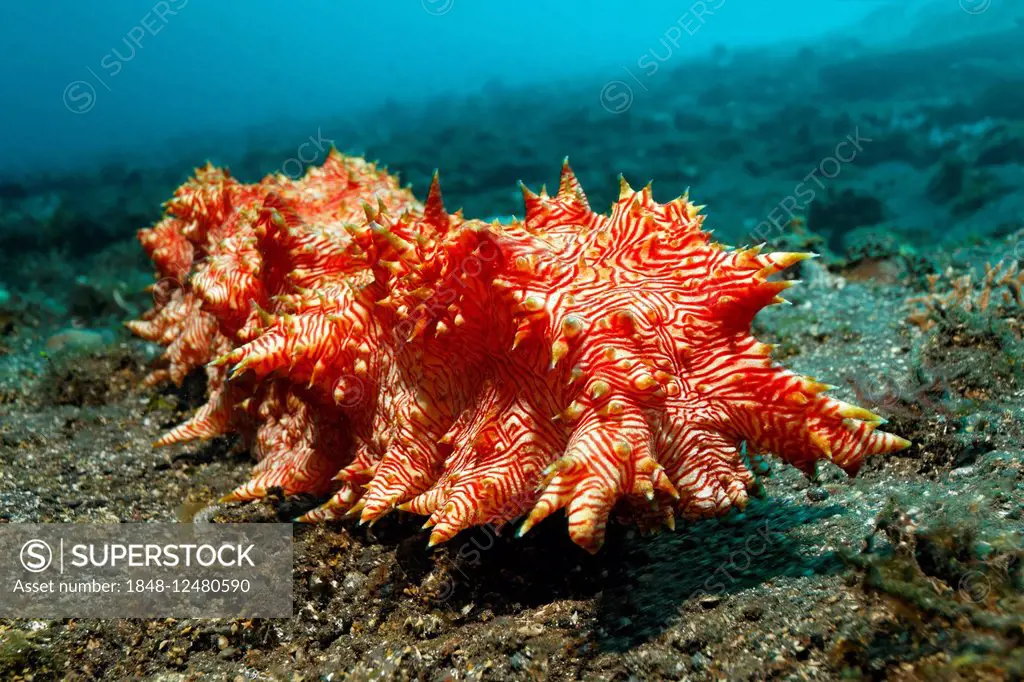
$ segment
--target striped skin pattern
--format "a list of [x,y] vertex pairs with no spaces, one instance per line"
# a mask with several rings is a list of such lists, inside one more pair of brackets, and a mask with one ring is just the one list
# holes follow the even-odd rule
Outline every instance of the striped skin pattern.
[[234,501],[260,498],[274,489],[329,498],[300,520],[322,521],[355,516],[369,523],[396,509],[426,516],[432,546],[468,527],[525,517],[519,533],[564,508],[572,540],[592,552],[600,548],[613,507],[645,527],[716,515],[744,506],[756,482],[741,449],[777,455],[808,473],[824,458],[854,475],[866,456],[906,448],[908,441],[875,429],[885,420],[863,409],[823,395],[829,387],[773,364],[770,347],[749,334],[753,316],[793,283],[771,277],[811,254],[731,250],[711,242],[698,208],[684,197],[659,205],[648,186],[636,192],[624,182],[608,216],[593,212],[567,164],[556,196],[524,190],[526,220],[508,225],[469,220],[445,210],[436,176],[424,205],[374,165],[333,152],[325,164],[296,182],[279,176],[246,186],[211,166],[200,170],[167,204],[167,218],[139,234],[162,282],[175,282],[143,320],[128,324],[139,335],[167,346],[162,365],[148,380],[181,382],[190,369],[206,366],[209,400],[192,418],[157,441],[161,445],[238,431],[259,460],[251,478],[224,499]]

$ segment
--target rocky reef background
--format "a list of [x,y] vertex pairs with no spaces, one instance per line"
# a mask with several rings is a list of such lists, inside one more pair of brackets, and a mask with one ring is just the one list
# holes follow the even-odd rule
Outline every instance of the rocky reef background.
[[838,393],[889,418],[891,430],[915,441],[905,453],[871,461],[854,482],[825,467],[813,481],[775,465],[765,479],[767,496],[740,514],[649,537],[616,527],[602,553],[591,558],[571,544],[558,517],[521,540],[478,528],[431,552],[415,520],[395,516],[370,529],[341,524],[296,529],[295,617],[286,621],[0,621],[0,678],[274,679],[347,673],[350,679],[1021,679],[1024,675],[1024,277],[1024,16],[997,2],[981,14],[956,11],[894,43],[848,39],[743,51],[720,48],[700,60],[668,55],[662,42],[644,63],[583,79],[520,88],[495,82],[479,93],[369,113],[247,130],[230,139],[181,140],[178,158],[114,160],[91,174],[11,177],[0,183],[0,522],[289,519],[316,500],[271,500],[234,509],[210,506],[244,477],[251,462],[226,439],[154,452],[148,443],[201,402],[202,382],[156,391],[138,388],[155,349],[129,336],[120,324],[148,307],[151,273],[133,232],[156,221],[162,203],[213,147],[235,150],[225,158],[235,175],[251,181],[276,170],[292,174],[324,159],[327,144],[383,161],[421,194],[438,167],[448,203],[477,218],[520,213],[518,182],[553,185],[566,153],[596,208],[611,203],[620,171],[636,186],[653,178],[656,198],[670,199],[690,186],[722,242],[819,251],[824,257],[801,264],[793,306],[772,308],[757,318],[757,331],[791,367],[841,386]]

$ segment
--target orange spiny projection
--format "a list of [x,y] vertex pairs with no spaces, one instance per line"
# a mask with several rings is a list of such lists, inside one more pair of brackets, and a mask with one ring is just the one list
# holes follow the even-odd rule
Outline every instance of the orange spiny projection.
[[769,347],[750,335],[751,319],[792,283],[771,277],[810,254],[730,250],[710,241],[698,208],[682,197],[666,204],[655,203],[649,186],[635,192],[625,183],[608,216],[593,212],[567,164],[556,197],[525,190],[525,221],[506,225],[472,220],[445,211],[436,177],[424,205],[374,165],[333,152],[325,164],[296,182],[277,175],[247,186],[211,166],[200,170],[167,204],[167,217],[139,237],[158,269],[157,306],[130,329],[168,348],[149,381],[182,381],[190,370],[206,365],[209,401],[188,421],[158,440],[161,445],[238,431],[259,459],[251,480],[227,496],[228,500],[258,499],[273,489],[326,496],[327,502],[302,517],[306,522],[356,516],[370,523],[397,508],[428,517],[433,545],[470,526],[524,518],[519,533],[564,508],[573,541],[593,552],[601,546],[609,516],[615,506],[645,525],[717,515],[744,506],[755,481],[742,452],[773,453],[809,473],[824,458],[855,474],[865,456],[903,449],[909,442],[876,429],[884,420],[868,411],[823,395],[829,387],[773,364]]

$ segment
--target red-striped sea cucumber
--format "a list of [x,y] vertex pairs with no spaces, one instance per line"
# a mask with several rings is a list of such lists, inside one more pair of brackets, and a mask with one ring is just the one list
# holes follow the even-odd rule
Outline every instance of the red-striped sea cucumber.
[[556,196],[524,190],[525,220],[502,226],[446,212],[436,176],[424,204],[375,165],[333,152],[323,166],[294,181],[279,175],[249,186],[208,165],[174,193],[159,224],[138,233],[160,279],[157,306],[129,327],[139,336],[167,345],[162,364],[147,380],[181,382],[191,370],[206,366],[209,400],[195,415],[157,441],[162,445],[237,431],[258,459],[252,478],[225,499],[258,499],[272,489],[330,497],[302,520],[325,520],[350,515],[372,522],[396,508],[429,517],[433,545],[474,524],[503,524],[525,515],[519,533],[565,507],[571,538],[590,552],[600,548],[613,506],[643,525],[717,515],[745,505],[755,480],[741,449],[777,455],[808,473],[824,458],[854,474],[866,456],[903,449],[908,441],[875,429],[885,420],[863,409],[823,395],[829,387],[779,367],[749,329],[753,316],[794,282],[770,277],[810,254],[726,248],[709,240],[699,208],[684,197],[659,205],[648,186],[636,192],[625,183],[607,216],[593,211],[567,163]]

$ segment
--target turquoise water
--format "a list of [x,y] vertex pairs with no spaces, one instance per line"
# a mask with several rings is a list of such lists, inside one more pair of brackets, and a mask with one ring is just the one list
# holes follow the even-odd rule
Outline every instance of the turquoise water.
[[[249,182],[278,170],[294,178],[323,161],[330,146],[383,163],[422,194],[435,168],[441,170],[446,196],[477,218],[521,213],[517,181],[534,186],[556,182],[559,163],[568,155],[599,206],[611,199],[619,172],[639,184],[653,178],[667,197],[693,187],[714,210],[715,225],[729,241],[758,241],[779,215],[800,215],[838,251],[849,231],[882,225],[916,242],[945,241],[1012,232],[1024,209],[1021,123],[1024,119],[1024,5],[1003,0],[791,0],[649,0],[641,3],[431,0],[362,4],[318,1],[299,4],[151,0],[141,3],[7,5],[0,10],[5,102],[0,119],[0,196],[15,200],[0,207],[0,246],[10,251],[53,242],[53,233],[74,251],[99,249],[158,218],[160,204],[195,166],[210,160]],[[853,157],[837,145],[861,138]]]
[[[437,96],[454,97],[496,86],[621,76],[623,66],[640,75],[664,62],[727,47],[819,41],[827,48],[834,32],[866,41],[891,33],[921,3],[890,3],[873,0],[709,0],[705,2],[521,1],[421,0],[369,3],[315,1],[299,3],[182,0],[136,3],[65,3],[52,1],[6,4],[0,11],[0,44],[4,45],[4,132],[0,139],[5,174],[15,175],[44,168],[76,168],[108,153],[141,155],[158,152],[169,141],[204,133],[233,134],[249,127],[329,116],[353,116],[391,102],[395,107]],[[965,29],[969,16],[957,7],[957,0],[942,0],[937,8],[961,13]],[[994,0],[963,0],[974,5]]]

